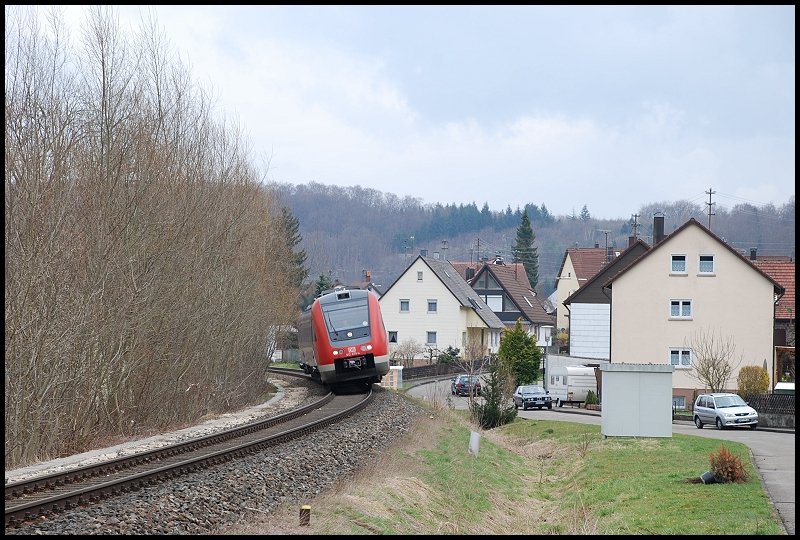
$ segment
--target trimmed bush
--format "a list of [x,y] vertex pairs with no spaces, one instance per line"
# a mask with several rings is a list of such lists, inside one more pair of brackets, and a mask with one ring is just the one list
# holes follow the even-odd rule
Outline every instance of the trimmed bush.
[[741,368],[737,379],[738,385],[738,393],[741,395],[754,395],[763,394],[767,392],[769,388],[769,374],[765,368],[758,366],[746,366]]

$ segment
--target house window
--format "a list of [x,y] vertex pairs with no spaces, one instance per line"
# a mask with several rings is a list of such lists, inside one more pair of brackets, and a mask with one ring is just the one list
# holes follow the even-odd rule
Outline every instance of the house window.
[[428,305],[428,310],[427,308],[428,313],[437,313],[437,300],[433,299],[430,299],[427,301]]
[[691,300],[671,300],[670,307],[670,318],[673,319],[677,318],[680,319],[690,319],[692,316],[692,304]]
[[686,273],[686,255],[672,255],[671,260],[671,273],[684,274]]
[[679,349],[675,348],[670,350],[670,363],[677,369],[687,369],[691,368],[691,351],[688,349]]
[[495,312],[503,312],[503,299],[502,295],[485,295],[484,299],[486,303],[491,310]]
[[686,405],[685,396],[673,396],[672,399],[673,408],[678,409],[685,409]]
[[417,274],[417,281],[421,282],[422,280],[423,282],[423,273],[422,271],[418,271]]
[[410,309],[410,301],[407,299],[401,299],[400,302],[400,312],[403,313],[408,313]]
[[397,343],[397,331],[389,331],[388,334],[389,342],[392,343]]
[[700,274],[713,274],[715,270],[714,267],[714,255],[700,255],[698,269]]
[[437,333],[434,331],[428,331],[427,334],[426,341],[426,345],[436,345],[437,341]]

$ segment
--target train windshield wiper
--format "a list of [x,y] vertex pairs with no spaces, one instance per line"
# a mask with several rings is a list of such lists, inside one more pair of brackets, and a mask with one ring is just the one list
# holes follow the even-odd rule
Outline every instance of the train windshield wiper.
[[329,328],[335,333],[338,334],[338,331],[333,323],[329,312],[326,312],[326,320],[327,318]]

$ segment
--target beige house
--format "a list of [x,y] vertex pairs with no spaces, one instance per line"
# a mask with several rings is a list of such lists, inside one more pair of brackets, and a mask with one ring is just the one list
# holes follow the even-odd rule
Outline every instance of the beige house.
[[674,368],[672,380],[674,405],[689,406],[695,393],[706,388],[694,376],[693,362],[697,353],[690,344],[704,343],[717,350],[727,345],[734,349],[729,359],[734,368],[725,386],[727,390],[736,391],[739,368],[750,365],[762,366],[773,358],[773,332],[775,305],[785,289],[758,267],[693,218],[667,236],[663,237],[663,221],[654,227],[654,246],[628,267],[611,278],[605,285],[612,297],[610,363],[671,364]]
[[418,349],[414,358],[425,358],[432,353],[443,352],[450,346],[459,349],[463,354],[469,344],[475,348],[474,352],[485,355],[497,353],[504,324],[448,261],[419,255],[380,298],[381,309],[389,339],[390,356],[397,357],[398,348],[405,348],[404,355],[412,344]]

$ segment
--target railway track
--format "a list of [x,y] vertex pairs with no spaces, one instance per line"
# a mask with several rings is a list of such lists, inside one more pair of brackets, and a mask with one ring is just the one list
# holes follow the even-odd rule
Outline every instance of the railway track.
[[[338,395],[331,393],[312,403],[286,413],[192,440],[60,473],[56,473],[7,484],[5,488],[5,527],[9,529],[35,518],[49,515],[80,506],[97,502],[120,493],[131,491],[234,459],[241,456],[300,437],[336,422],[366,407],[374,399],[371,387],[365,391]],[[309,379],[307,375],[297,370],[270,369],[274,373]]]

